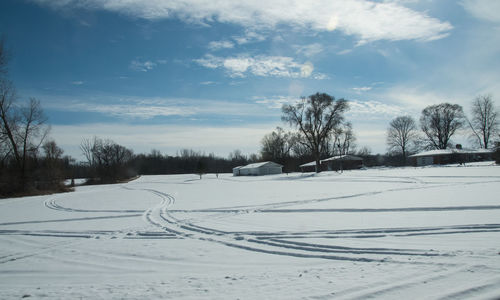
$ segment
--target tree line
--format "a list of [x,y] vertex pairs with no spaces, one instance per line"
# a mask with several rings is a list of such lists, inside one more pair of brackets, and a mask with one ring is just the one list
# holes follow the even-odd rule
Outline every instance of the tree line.
[[[280,127],[269,134],[265,135],[261,142],[261,155],[263,160],[270,160],[283,164],[286,170],[296,171],[299,165],[306,162],[315,161],[316,173],[320,171],[320,161],[328,157],[349,154],[355,154],[362,157],[366,166],[386,165],[391,166],[400,166],[408,164],[408,156],[420,151],[435,149],[446,149],[454,146],[451,138],[461,130],[466,132],[473,144],[481,148],[488,149],[498,145],[500,138],[498,113],[491,95],[482,95],[475,98],[471,105],[471,117],[466,116],[461,106],[457,104],[443,103],[429,106],[423,109],[418,124],[412,116],[406,115],[397,117],[390,121],[386,136],[387,153],[383,155],[372,155],[370,149],[365,146],[358,150],[355,143],[356,139],[351,123],[345,120],[344,114],[349,108],[349,102],[344,99],[336,99],[332,96],[322,93],[316,93],[293,104],[285,104],[282,108],[282,120],[297,131],[285,131]],[[500,155],[496,154],[497,160]]]
[[156,149],[147,154],[134,154],[132,150],[111,140],[98,137],[82,140],[80,147],[85,162],[78,162],[73,158],[64,154],[63,150],[49,136],[50,127],[39,100],[32,98],[21,101],[12,82],[8,76],[7,63],[10,55],[0,39],[0,197],[67,191],[71,189],[62,182],[79,178],[87,178],[89,183],[95,184],[120,182],[141,174],[145,175],[195,173],[201,176],[206,173],[230,173],[233,167],[255,162],[272,160],[283,165],[285,172],[299,171],[299,164],[314,161],[319,173],[321,160],[333,156],[353,154],[363,157],[365,166],[387,165],[392,166],[407,164],[407,156],[423,149],[446,149],[452,145],[452,137],[459,131],[467,128],[472,142],[483,148],[490,148],[500,140],[499,136],[497,111],[490,95],[478,96],[472,103],[472,114],[468,119],[460,105],[445,103],[426,107],[422,112],[418,123],[410,116],[398,116],[390,122],[386,139],[388,153],[372,155],[368,147],[358,148],[352,124],[344,117],[349,108],[348,99],[338,99],[325,93],[317,93],[300,99],[297,103],[283,105],[281,120],[295,130],[287,131],[279,127],[262,138],[259,154],[244,155],[240,150],[235,150],[225,158],[188,149],[181,150],[174,156],[164,155]]
[[49,137],[50,127],[39,100],[35,98],[23,99],[17,94],[15,86],[8,76],[8,63],[10,55],[5,46],[4,40],[0,38],[0,197],[18,196],[69,191],[72,187],[65,184],[65,180],[70,180],[72,186],[75,178],[87,178],[89,184],[112,183],[130,179],[139,174],[161,174],[192,173],[203,174],[209,172],[215,173],[230,172],[235,165],[243,165],[260,159],[255,155],[246,156],[239,150],[232,151],[228,158],[217,157],[213,154],[206,155],[202,153],[186,149],[182,150],[175,156],[162,155],[159,151],[154,150],[149,154],[134,154],[132,150],[111,140],[97,137],[82,140],[80,147],[82,154],[85,158],[85,162],[78,162],[73,158],[64,154],[63,150]]
[[426,107],[422,112],[419,121],[420,129],[413,117],[407,115],[397,117],[391,121],[387,133],[387,143],[389,151],[401,155],[403,162],[406,163],[407,157],[411,154],[421,150],[442,149],[453,147],[452,138],[458,131],[463,130],[475,146],[484,149],[488,149],[498,145],[500,138],[498,113],[491,95],[480,95],[473,100],[471,106],[471,114],[468,118],[464,113],[463,108],[457,104],[443,103]]

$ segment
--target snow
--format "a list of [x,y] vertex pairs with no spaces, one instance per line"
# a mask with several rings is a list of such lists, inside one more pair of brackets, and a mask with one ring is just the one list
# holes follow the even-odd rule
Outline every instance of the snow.
[[245,166],[239,167],[237,168],[242,169],[248,169],[259,168],[263,166],[270,165],[282,167],[282,165],[273,162],[267,161],[265,162],[261,162],[249,164]]
[[435,150],[431,150],[422,152],[412,155],[408,156],[410,157],[414,157],[433,156],[441,155],[458,154],[490,154],[494,152],[493,150],[489,149],[439,149]]
[[80,298],[131,299],[160,298],[193,299],[317,298],[356,299],[374,298],[387,299],[415,298],[436,299],[494,299],[500,297],[500,167],[488,162],[458,166],[387,168],[332,172],[246,177],[234,177],[230,174],[206,174],[201,181],[197,175],[146,176],[125,184],[75,187],[75,192],[53,195],[0,200],[0,299],[11,299],[25,297],[55,299]]

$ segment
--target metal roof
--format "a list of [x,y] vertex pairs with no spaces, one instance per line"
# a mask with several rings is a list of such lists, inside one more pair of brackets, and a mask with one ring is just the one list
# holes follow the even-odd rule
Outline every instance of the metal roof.
[[[320,164],[321,163],[329,161],[336,161],[340,160],[344,161],[353,160],[360,161],[364,160],[360,157],[355,156],[351,155],[343,155],[339,156],[334,156],[326,159],[320,160]],[[300,167],[304,167],[315,166],[316,162],[315,161],[311,161],[313,162],[306,163],[299,166]]]
[[488,154],[493,153],[493,150],[487,149],[476,149],[472,150],[468,149],[440,149],[436,150],[431,150],[422,152],[409,156],[410,157],[414,157],[435,156],[446,155],[455,154]]
[[283,167],[282,165],[269,161],[265,161],[267,162],[262,162],[249,164],[240,168],[240,169],[244,169],[259,168],[268,165],[274,165],[276,167]]
[[339,156],[335,156],[322,160],[321,162],[329,161],[344,160],[357,160],[355,161],[364,160],[360,157],[359,157],[351,155],[343,155]]

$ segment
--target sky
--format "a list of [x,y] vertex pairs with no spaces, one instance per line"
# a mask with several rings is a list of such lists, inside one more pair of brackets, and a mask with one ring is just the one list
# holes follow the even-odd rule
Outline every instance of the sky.
[[79,147],[82,139],[96,136],[112,140],[139,153],[149,153],[153,148],[171,156],[184,147],[225,157],[236,148],[247,154],[259,152],[261,138],[278,126],[289,128],[281,120],[281,106],[318,92],[349,100],[350,108],[345,118],[352,123],[356,135],[358,148],[368,147],[375,153],[386,153],[385,135],[389,122],[397,116],[410,115],[417,120],[425,106],[446,102],[460,104],[469,113],[472,98],[490,93],[497,102],[500,86],[500,1],[492,0],[388,0],[384,1],[352,0],[341,1],[331,0],[249,0],[245,1],[223,0],[1,0],[0,5],[0,30],[11,53],[9,76],[15,85],[21,102],[33,97],[39,99],[52,127],[50,137],[71,156],[82,159]]

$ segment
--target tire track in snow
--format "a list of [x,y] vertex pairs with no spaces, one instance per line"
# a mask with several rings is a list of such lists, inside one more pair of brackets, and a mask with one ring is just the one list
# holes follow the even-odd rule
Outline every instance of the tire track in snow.
[[393,208],[347,208],[303,209],[255,209],[251,210],[247,209],[210,209],[188,210],[171,210],[172,213],[188,213],[192,212],[213,213],[231,213],[235,214],[240,213],[323,213],[327,212],[368,213],[391,212],[415,212],[438,211],[454,211],[477,210],[500,210],[500,205],[485,205],[483,206],[457,206],[435,207],[415,207]]
[[56,245],[51,245],[40,248],[35,251],[19,252],[13,254],[7,255],[1,258],[0,259],[0,264],[4,264],[6,263],[13,262],[39,255],[44,254],[51,251],[80,243],[81,243],[81,239],[77,241],[63,242],[55,244]]
[[143,215],[141,214],[129,214],[125,215],[116,215],[106,216],[86,217],[76,218],[58,219],[42,220],[26,221],[12,222],[0,223],[0,226],[16,225],[27,224],[31,224],[52,223],[64,222],[83,221],[95,220],[104,219],[111,219],[124,218],[137,217]]
[[[476,267],[466,266],[468,267],[455,267],[450,270],[447,270],[436,273],[432,273],[412,278],[376,284],[376,286],[366,287],[361,286],[347,291],[342,291],[335,294],[335,298],[342,299],[360,299],[358,300],[373,298],[395,298],[399,298],[403,295],[413,295],[416,290],[420,290],[428,288],[433,288],[429,286],[441,287],[439,291],[446,296],[435,297],[438,299],[468,299],[472,295],[477,297],[480,293],[484,293],[498,287],[500,281],[498,277],[486,283],[482,282],[481,284],[459,289],[457,292],[456,287],[448,285],[454,277],[461,276]],[[461,282],[459,277],[452,281]],[[483,268],[486,266],[476,266]],[[448,292],[451,288],[452,292]]]
[[52,198],[45,201],[44,204],[47,208],[60,211],[71,212],[87,212],[108,213],[142,213],[145,211],[143,210],[118,210],[86,209],[78,209],[74,208],[64,207],[56,203],[56,199]]
[[[115,209],[83,209],[67,207],[62,206],[56,202],[57,197],[56,197],[45,200],[44,203],[45,207],[54,210],[67,212],[90,213],[110,213],[123,214],[120,215],[88,217],[52,220],[18,222],[4,223],[0,225],[13,225],[39,223],[60,222],[73,221],[83,221],[101,219],[105,219],[122,218],[144,216],[148,217],[148,211],[151,209],[135,210],[127,209],[123,210]],[[114,233],[122,236],[126,239],[158,239],[163,238],[167,239],[172,238],[176,238],[176,235],[172,233],[168,234],[161,232],[138,231],[134,230],[130,231],[125,230],[115,231]],[[162,201],[159,205],[163,205],[169,195],[167,195],[155,190],[147,189],[135,189],[124,186],[120,187],[127,190],[143,190],[154,194],[161,197]],[[41,236],[45,235],[49,236],[49,234],[34,231],[23,233],[25,235],[34,235]],[[76,233],[77,236],[81,234],[85,237],[85,233]],[[53,236],[57,236],[60,234],[55,232]],[[65,233],[61,233],[60,236],[65,236]],[[116,238],[115,234],[112,238]],[[169,200],[172,200],[176,201],[173,198]]]
[[[342,250],[314,245],[304,245],[287,243],[278,240],[270,241],[264,241],[262,238],[258,239],[249,234],[235,234],[212,229],[205,227],[200,227],[185,221],[173,217],[168,208],[174,200],[172,196],[158,192],[156,194],[162,197],[165,201],[153,208],[147,211],[144,218],[151,224],[169,232],[188,238],[192,238],[217,243],[236,248],[257,252],[280,255],[309,258],[317,258],[335,260],[343,260],[363,262],[385,262],[387,258],[365,257],[366,256],[395,254],[409,256],[439,256],[440,254],[416,250],[396,249],[389,250],[385,249],[362,249],[346,248]],[[348,256],[338,256],[340,252]],[[392,259],[391,262],[401,263],[393,260]]]

